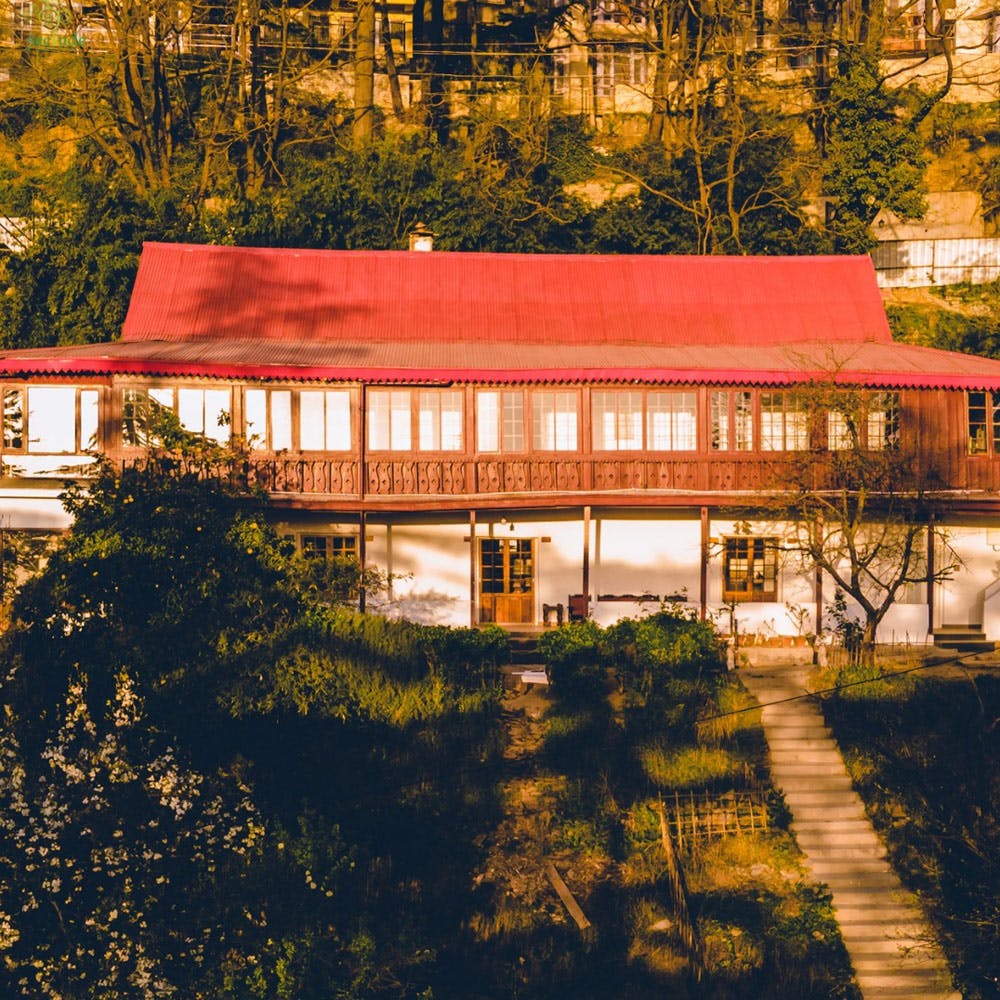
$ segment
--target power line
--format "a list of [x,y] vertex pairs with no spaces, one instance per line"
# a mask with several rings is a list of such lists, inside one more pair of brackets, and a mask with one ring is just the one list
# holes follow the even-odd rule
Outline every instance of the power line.
[[884,680],[890,680],[920,671],[955,664],[965,659],[982,655],[981,652],[972,652],[942,659],[938,659],[912,667],[896,671],[887,672],[875,677],[853,681],[818,690],[771,701],[718,714],[694,719],[695,723],[708,722],[760,710],[769,707],[807,699],[814,699],[822,695],[837,693],[852,687],[875,683]]

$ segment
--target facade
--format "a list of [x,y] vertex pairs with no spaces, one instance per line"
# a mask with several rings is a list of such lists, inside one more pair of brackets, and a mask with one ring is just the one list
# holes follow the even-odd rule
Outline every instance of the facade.
[[[756,0],[716,20],[707,14],[696,41],[674,9],[645,0],[599,0],[532,2],[521,0],[456,0],[440,4],[386,0],[375,19],[375,103],[398,117],[428,98],[428,87],[456,118],[485,103],[502,116],[516,112],[523,101],[547,102],[552,113],[580,116],[594,124],[650,113],[656,101],[683,100],[689,89],[666,83],[691,72],[692,60],[701,65],[694,77],[703,77],[711,63],[726,68],[734,60],[749,71],[783,83],[781,101],[788,102],[795,82],[819,86],[841,40],[861,40],[867,18],[882,23],[882,53],[889,79],[901,85],[917,80],[934,89],[948,81],[951,100],[993,102],[1000,63],[1000,11],[972,0],[888,0],[874,12],[865,5],[821,3],[814,0]],[[321,5],[291,0],[264,10],[184,2],[160,11],[159,44],[172,56],[193,62],[258,59],[269,73],[294,65],[299,88],[353,98],[357,4],[343,0]],[[75,0],[0,0],[0,49],[29,53],[112,52],[122,43],[114,11]],[[671,30],[662,28],[662,18],[677,18]],[[17,69],[0,67],[0,82]],[[664,90],[655,97],[658,73]]]
[[603,624],[673,600],[761,635],[814,631],[817,613],[834,597],[830,582],[782,555],[781,530],[764,512],[762,499],[795,470],[815,467],[818,484],[845,431],[832,416],[820,422],[800,409],[800,391],[819,380],[870,396],[862,444],[873,451],[911,443],[919,464],[933,470],[946,515],[926,533],[929,556],[959,560],[960,569],[947,583],[906,587],[883,624],[879,638],[920,641],[941,625],[978,626],[1000,639],[1000,362],[892,342],[870,259],[584,256],[292,250],[146,244],[121,338],[107,343],[0,353],[3,417],[0,529],[58,530],[67,524],[57,496],[68,478],[86,476],[96,450],[123,464],[142,457],[150,443],[149,414],[170,409],[190,431],[246,444],[252,477],[268,491],[279,530],[316,557],[353,556],[392,575],[385,610],[429,623],[537,625],[587,613]]

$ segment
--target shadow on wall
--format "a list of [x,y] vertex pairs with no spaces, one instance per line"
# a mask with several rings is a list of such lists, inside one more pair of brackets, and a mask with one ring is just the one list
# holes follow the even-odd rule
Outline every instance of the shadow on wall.
[[425,592],[413,592],[394,600],[380,601],[376,604],[370,605],[371,610],[388,617],[401,618],[427,625],[459,625],[468,624],[469,602],[445,593],[430,590]]

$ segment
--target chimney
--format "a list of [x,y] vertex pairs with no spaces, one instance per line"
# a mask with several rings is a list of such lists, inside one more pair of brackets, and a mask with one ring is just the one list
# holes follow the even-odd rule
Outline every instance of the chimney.
[[432,231],[421,222],[417,222],[409,235],[409,247],[410,251],[423,252],[429,252],[433,250],[433,241],[434,235]]

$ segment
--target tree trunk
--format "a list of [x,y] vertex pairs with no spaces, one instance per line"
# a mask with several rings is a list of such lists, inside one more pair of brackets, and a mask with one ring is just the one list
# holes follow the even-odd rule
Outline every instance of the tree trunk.
[[403,116],[405,109],[403,103],[396,64],[392,45],[391,30],[388,9],[388,0],[382,0],[380,11],[380,19],[383,49],[386,69],[394,115],[399,119]]
[[356,14],[354,76],[354,112],[352,134],[355,147],[363,147],[370,142],[373,130],[374,104],[375,7],[374,0],[359,0]]

